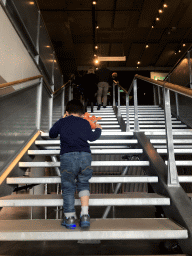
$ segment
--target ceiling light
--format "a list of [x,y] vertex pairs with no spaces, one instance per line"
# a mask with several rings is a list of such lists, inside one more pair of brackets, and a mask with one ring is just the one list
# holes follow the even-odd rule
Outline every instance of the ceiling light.
[[159,17],[156,17],[156,21],[159,21],[160,20]]
[[30,5],[34,5],[34,2],[30,1],[32,2],[29,2]]
[[96,61],[95,59],[95,63],[98,64],[99,62],[98,58]]
[[152,25],[152,28],[154,28],[154,25]]
[[98,46],[96,44],[95,49],[98,49]]
[[94,54],[94,58],[95,57],[98,55]]
[[161,9],[159,9],[159,13],[163,13],[163,10]]
[[137,68],[138,70],[138,65]]
[[140,64],[140,61],[138,61],[137,64]]
[[97,24],[96,29],[99,29],[99,26]]
[[167,8],[168,6],[165,2],[163,5],[164,8]]
[[185,45],[187,44],[183,44],[183,47],[187,46]]
[[146,47],[147,48],[150,46],[147,44]]
[[181,50],[177,51],[180,52],[181,52]]
[[98,3],[95,1],[93,1],[92,4],[95,5]]

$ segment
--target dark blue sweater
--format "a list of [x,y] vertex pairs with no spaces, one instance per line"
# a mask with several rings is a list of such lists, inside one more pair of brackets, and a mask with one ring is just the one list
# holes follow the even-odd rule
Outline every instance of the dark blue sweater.
[[50,130],[49,133],[50,138],[56,138],[60,133],[60,139],[61,149],[60,153],[61,155],[65,153],[72,152],[91,152],[90,149],[89,143],[86,141],[94,141],[98,139],[100,137],[101,133],[101,129],[97,128],[93,132],[90,125],[88,121],[82,118],[73,116],[74,115],[70,115],[70,116],[63,118],[62,118],[56,122]]

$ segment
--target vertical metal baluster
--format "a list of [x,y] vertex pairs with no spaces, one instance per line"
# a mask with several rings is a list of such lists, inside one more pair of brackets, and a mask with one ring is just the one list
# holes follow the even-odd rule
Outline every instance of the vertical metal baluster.
[[154,105],[157,105],[156,94],[156,88],[153,84],[153,91],[154,101]]
[[161,98],[160,91],[160,87],[158,85],[158,94],[159,106],[161,105]]
[[122,115],[121,114],[120,107],[120,87],[118,85],[118,116]]
[[70,83],[68,93],[68,100],[71,101],[72,100],[71,93],[72,81],[70,81]]
[[[63,118],[63,116],[65,112],[65,86],[62,90],[61,97],[61,115]],[[62,77],[62,82],[63,80],[63,75]]]
[[134,114],[135,118],[134,123],[134,131],[137,132],[139,131],[139,127],[138,116],[138,106],[137,91],[137,81],[135,78],[133,82],[134,96]]
[[179,118],[179,106],[178,93],[175,93],[176,106],[176,110],[177,118]]
[[[33,218],[33,206],[31,206],[31,221]],[[32,188],[33,194],[34,196],[34,187]]]
[[129,115],[129,96],[127,92],[126,95],[126,109],[127,121],[126,128],[126,132],[130,131]]
[[37,87],[37,108],[36,112],[37,110],[36,115],[36,125],[37,129],[40,129],[41,121],[41,115],[42,99],[42,90],[43,82],[43,78],[40,79],[40,83]]
[[113,108],[115,105],[115,83],[113,81]]
[[178,176],[177,171],[175,160],[174,150],[173,139],[172,129],[171,114],[170,101],[170,97],[169,90],[166,88],[164,88],[164,100],[165,118],[166,136],[167,142],[168,160],[168,182],[167,180],[168,186],[179,186]]
[[[47,219],[47,207],[43,207],[45,208],[45,219]],[[47,184],[45,184],[45,195],[47,195]]]
[[[58,219],[59,209],[59,207],[57,205],[56,212],[56,219]],[[57,184],[57,196],[59,193],[59,184]]]
[[190,85],[191,90],[192,88],[192,74],[191,61],[190,52],[189,50],[187,54],[188,60],[189,73]]

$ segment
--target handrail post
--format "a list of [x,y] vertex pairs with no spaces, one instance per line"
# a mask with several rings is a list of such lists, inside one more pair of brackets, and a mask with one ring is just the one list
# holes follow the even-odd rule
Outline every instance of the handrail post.
[[36,126],[38,130],[40,130],[41,120],[41,115],[42,99],[42,93],[43,81],[43,77],[42,79],[41,77],[40,82],[37,88],[37,106],[36,121]]
[[179,106],[178,93],[175,93],[176,109],[176,113],[178,119],[179,116]]
[[[52,126],[52,122],[53,112],[53,93],[49,99],[49,113],[48,111],[49,115],[49,130]],[[53,92],[54,90],[54,64],[55,58],[55,54],[53,51],[53,56],[52,71],[52,83],[51,88]]]
[[156,94],[156,88],[153,84],[153,93],[154,101],[154,105],[157,105]]
[[134,114],[135,118],[134,123],[134,131],[137,132],[139,131],[139,127],[138,116],[138,105],[137,90],[137,81],[135,78],[133,82],[134,98]]
[[[65,85],[63,89],[62,88],[61,99],[61,116],[63,117],[65,110],[64,103],[65,105],[65,97],[64,99],[65,95]],[[62,76],[62,85],[63,83],[63,74]]]
[[129,96],[127,92],[126,95],[126,109],[127,121],[126,128],[126,132],[130,131],[129,116]]
[[115,83],[113,81],[113,107],[115,107]]
[[191,90],[192,88],[192,75],[191,62],[190,51],[188,51],[187,54],[188,61],[189,73],[190,85]]
[[166,88],[164,88],[164,102],[165,120],[166,136],[167,142],[168,160],[168,180],[167,182],[168,186],[179,186],[178,176],[177,171],[175,160],[174,149],[173,141],[172,126],[171,117],[170,98],[170,93],[168,89]]
[[160,87],[158,85],[158,94],[159,106],[161,105],[161,98],[160,91]]
[[68,101],[71,101],[72,99],[71,95],[72,97],[71,93],[72,81],[71,79],[70,82],[68,93]]
[[118,85],[118,111],[117,115],[120,116],[121,115],[120,108],[120,87]]

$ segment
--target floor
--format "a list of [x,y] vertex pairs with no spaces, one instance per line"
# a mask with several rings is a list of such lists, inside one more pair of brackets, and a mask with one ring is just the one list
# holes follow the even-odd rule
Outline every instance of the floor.
[[[38,255],[52,255],[56,256],[63,255],[161,255],[166,255],[175,254],[177,255],[182,254],[181,250],[175,249],[175,252],[165,247],[169,247],[169,244],[165,245],[164,241],[160,241],[152,240],[148,241],[138,240],[116,240],[106,241],[108,240],[98,241],[98,240],[86,242],[81,240],[79,241],[51,241],[29,242],[25,241],[21,242],[0,242],[0,256],[11,255],[17,255],[22,256],[27,255],[31,256]],[[109,217],[112,218],[115,213],[115,218],[122,217],[132,217],[136,218],[143,217],[155,217],[155,207],[142,207],[142,212],[140,207],[116,207],[114,213],[111,210]],[[31,210],[29,207],[14,207],[1,208],[3,209],[0,212],[0,219],[16,219],[21,218],[26,219],[30,218],[30,214]],[[101,218],[103,213],[105,209],[104,207],[97,207],[97,209],[94,207],[90,207],[90,216],[93,218]],[[43,214],[42,210],[38,208],[33,210],[33,218],[39,217]],[[55,214],[54,209],[48,209],[48,218],[54,218]],[[77,206],[77,215],[80,210]]]

